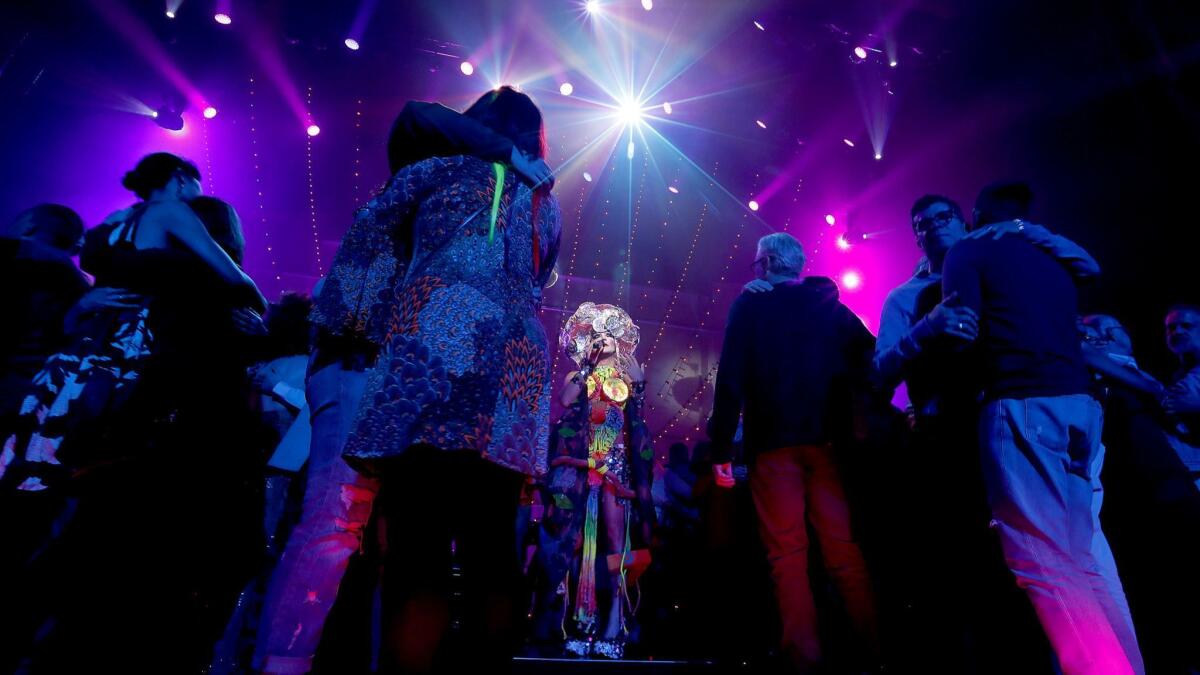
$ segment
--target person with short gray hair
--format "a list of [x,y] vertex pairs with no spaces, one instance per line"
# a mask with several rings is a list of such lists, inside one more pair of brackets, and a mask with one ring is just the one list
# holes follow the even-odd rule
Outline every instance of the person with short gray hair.
[[754,274],[770,292],[747,291],[736,299],[730,311],[715,389],[714,410],[710,427],[714,475],[718,486],[733,487],[732,444],[740,416],[744,415],[744,448],[750,468],[750,487],[772,571],[781,619],[783,652],[801,673],[820,666],[822,658],[813,596],[808,575],[809,526],[816,535],[827,572],[838,589],[857,633],[872,655],[877,655],[877,625],[874,599],[863,555],[852,531],[850,511],[835,457],[834,440],[848,437],[853,397],[868,390],[874,339],[860,320],[838,298],[837,284],[825,277],[800,278],[804,263],[803,246],[788,233],[776,233],[761,238],[753,264]]

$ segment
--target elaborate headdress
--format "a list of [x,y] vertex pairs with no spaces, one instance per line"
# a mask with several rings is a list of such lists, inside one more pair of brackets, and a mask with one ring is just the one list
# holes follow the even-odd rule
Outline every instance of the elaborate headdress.
[[635,351],[639,341],[639,331],[629,315],[622,309],[614,305],[584,302],[566,322],[559,338],[560,347],[579,365],[586,356],[592,342],[597,338],[603,336],[613,337],[617,344],[617,358],[621,363]]

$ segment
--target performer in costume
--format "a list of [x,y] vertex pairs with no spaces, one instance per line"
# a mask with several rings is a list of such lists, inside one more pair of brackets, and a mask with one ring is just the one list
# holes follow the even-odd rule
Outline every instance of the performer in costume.
[[[648,551],[634,549],[635,538],[648,543],[654,516],[651,494],[653,450],[643,416],[644,374],[633,354],[639,341],[638,329],[626,312],[617,306],[586,302],[568,320],[560,336],[560,345],[579,367],[568,376],[559,398],[567,409],[552,435],[551,470],[547,481],[551,499],[539,549],[548,581],[541,599],[542,615],[535,632],[544,640],[557,623],[568,651],[576,655],[621,658],[634,606],[628,589],[633,575],[648,563]],[[607,601],[607,610],[600,612],[601,600]]]

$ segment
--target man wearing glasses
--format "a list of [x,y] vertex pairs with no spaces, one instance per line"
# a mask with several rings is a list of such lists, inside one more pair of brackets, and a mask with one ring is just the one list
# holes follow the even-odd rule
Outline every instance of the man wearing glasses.
[[[971,353],[964,348],[979,337],[979,316],[975,309],[962,305],[954,294],[942,299],[942,266],[950,249],[970,235],[959,204],[947,197],[930,193],[917,200],[909,211],[915,240],[924,257],[914,276],[889,294],[883,307],[874,361],[877,376],[888,391],[904,381],[912,407],[913,451],[905,466],[911,491],[905,507],[914,519],[927,524],[921,546],[931,558],[945,563],[916,569],[930,576],[916,581],[917,594],[912,598],[917,621],[928,624],[913,634],[939,635],[937,648],[923,651],[943,656],[947,668],[982,662],[1000,664],[1001,670],[1015,671],[1043,657],[1037,653],[1023,653],[1013,645],[1034,644],[1024,634],[1037,629],[1024,606],[1013,603],[1007,589],[1010,577],[1001,562],[995,539],[986,529],[989,516],[978,456],[977,423],[979,416],[975,382],[969,377]],[[1004,222],[988,232],[1024,238],[1067,265],[1078,278],[1098,274],[1098,266],[1085,251],[1068,240],[1030,223]]]
[[713,468],[717,486],[733,487],[731,448],[740,415],[744,412],[744,449],[750,468],[749,485],[758,515],[760,533],[769,557],[781,619],[783,651],[800,672],[807,672],[822,661],[813,594],[808,577],[809,527],[818,539],[822,559],[858,634],[872,654],[878,653],[875,605],[863,555],[852,533],[850,513],[832,443],[845,433],[852,407],[852,396],[868,387],[873,338],[859,319],[839,301],[836,284],[824,277],[799,278],[806,258],[799,242],[787,233],[775,233],[760,239],[753,267],[756,277],[771,289],[766,292],[747,292],[738,297],[730,310],[715,388],[714,410],[710,426]]

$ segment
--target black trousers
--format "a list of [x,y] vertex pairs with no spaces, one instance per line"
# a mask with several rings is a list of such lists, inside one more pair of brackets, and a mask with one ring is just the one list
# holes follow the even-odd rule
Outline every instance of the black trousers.
[[516,508],[524,476],[485,460],[475,451],[444,451],[433,448],[414,448],[400,458],[381,464],[382,484],[380,502],[387,545],[384,567],[383,596],[384,630],[381,664],[386,672],[414,673],[459,671],[501,673],[509,669],[517,640],[519,571],[514,553]]

